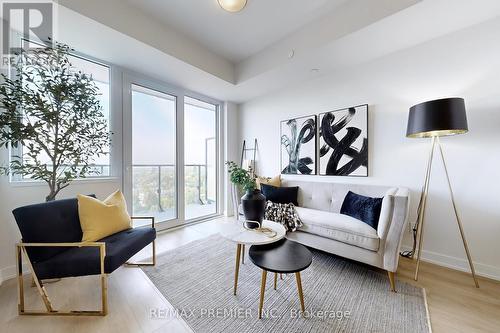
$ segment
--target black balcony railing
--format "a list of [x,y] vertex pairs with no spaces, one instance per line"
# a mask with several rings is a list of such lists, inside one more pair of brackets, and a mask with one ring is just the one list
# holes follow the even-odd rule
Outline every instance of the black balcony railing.
[[[159,212],[175,207],[175,189],[176,185],[175,168],[175,164],[133,164],[134,183],[133,188],[134,204],[138,206],[138,202],[143,202],[143,209],[151,210],[151,197],[146,204],[146,199],[140,197],[145,195],[146,191],[150,190],[151,186],[155,186],[156,205]],[[212,204],[215,200],[210,198],[208,182],[208,166],[205,164],[185,164],[185,187],[187,204],[193,204],[203,205]],[[139,210],[139,206],[133,208]],[[173,200],[169,204],[169,200]],[[144,168],[144,171],[139,171]]]
[[[83,177],[81,174],[79,178],[91,178],[110,177],[110,164],[93,164],[88,166],[88,171]],[[14,174],[13,177],[14,180],[23,181],[29,181],[33,178],[28,175],[23,176]],[[59,166],[58,173],[63,174],[65,169],[72,167],[72,165],[64,164]],[[49,171],[53,168],[53,164],[44,164]],[[82,165],[77,165],[77,169],[81,169]]]

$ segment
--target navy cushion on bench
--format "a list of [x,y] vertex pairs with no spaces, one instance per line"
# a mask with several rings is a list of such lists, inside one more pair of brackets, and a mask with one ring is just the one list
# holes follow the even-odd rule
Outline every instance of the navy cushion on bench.
[[[80,242],[82,239],[82,231],[79,219],[77,198],[73,198],[41,203],[19,207],[12,211],[15,218],[22,236],[22,241],[26,243],[42,243],[53,242],[57,243],[64,242]],[[65,252],[68,248],[60,247],[41,247],[37,248],[27,248],[28,254],[32,262],[37,262],[46,260],[60,253]]]
[[[61,278],[66,277],[73,277],[100,274],[100,262],[99,247],[69,247],[63,252],[45,261],[33,264],[36,273],[39,279]],[[125,230],[102,239],[98,242],[106,242],[105,272],[109,274],[123,264],[135,254],[153,241],[156,237],[155,229],[148,227],[142,227],[138,228]]]

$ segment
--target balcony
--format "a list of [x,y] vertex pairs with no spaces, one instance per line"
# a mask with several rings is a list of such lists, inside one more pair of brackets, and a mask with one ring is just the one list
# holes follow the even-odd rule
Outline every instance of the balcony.
[[[145,165],[141,164],[132,166],[133,174],[133,198],[132,209],[134,215],[152,215],[159,221],[165,221],[177,218],[176,209],[176,188],[175,165],[171,164],[151,165]],[[211,166],[204,164],[190,164],[185,166],[185,219],[187,220],[216,213],[216,201],[215,180],[209,178]]]

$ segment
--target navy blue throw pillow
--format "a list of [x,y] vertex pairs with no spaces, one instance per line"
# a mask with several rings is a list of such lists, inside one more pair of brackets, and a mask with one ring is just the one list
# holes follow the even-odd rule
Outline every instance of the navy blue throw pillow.
[[369,225],[375,229],[377,229],[383,198],[374,198],[368,197],[354,193],[349,191],[346,196],[343,202],[340,212],[342,214],[350,216],[363,222]]
[[277,187],[265,184],[261,184],[261,190],[262,194],[267,198],[265,199],[274,203],[279,203],[283,204],[292,203],[296,206],[298,206],[298,187]]

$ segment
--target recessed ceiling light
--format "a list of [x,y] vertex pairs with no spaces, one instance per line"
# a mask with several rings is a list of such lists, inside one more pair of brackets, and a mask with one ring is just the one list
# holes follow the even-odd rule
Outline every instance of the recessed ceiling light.
[[220,6],[225,10],[229,12],[238,12],[240,11],[246,6],[247,0],[217,0]]

